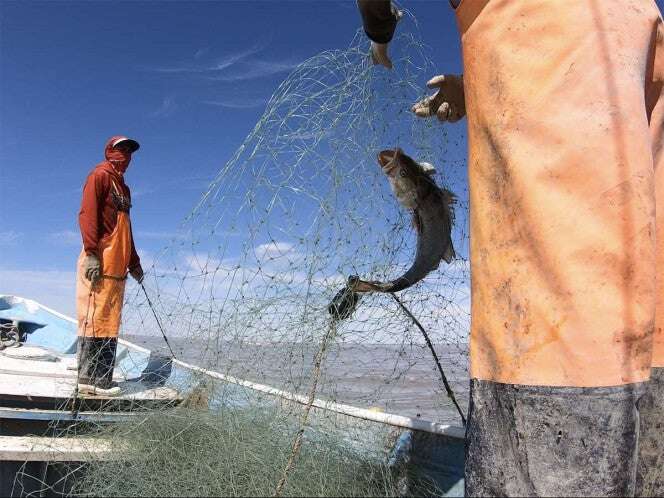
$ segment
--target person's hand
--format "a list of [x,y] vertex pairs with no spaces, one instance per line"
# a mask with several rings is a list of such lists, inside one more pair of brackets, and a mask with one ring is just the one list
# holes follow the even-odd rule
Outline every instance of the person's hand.
[[[371,44],[371,55],[372,61],[374,65],[382,65],[388,69],[392,69],[393,65],[388,53],[388,47],[389,43],[379,43],[372,41]],[[392,13],[396,17],[397,23],[403,16],[403,12],[399,10],[392,6]]]
[[428,117],[436,115],[440,121],[456,122],[465,116],[466,112],[463,82],[463,75],[440,75],[433,78],[427,82],[427,87],[432,89],[437,88],[438,90],[435,94],[425,98],[413,105],[411,109],[418,117]]
[[85,278],[89,280],[94,285],[101,277],[101,264],[99,259],[96,255],[92,254],[88,254],[85,258],[83,264]]
[[130,270],[130,275],[140,284],[141,284],[144,278],[144,273],[142,268],[140,264],[135,267],[131,269]]
[[393,65],[391,60],[388,54],[388,44],[382,44],[371,41],[371,55],[372,61],[374,65],[382,65],[388,69],[392,69]]

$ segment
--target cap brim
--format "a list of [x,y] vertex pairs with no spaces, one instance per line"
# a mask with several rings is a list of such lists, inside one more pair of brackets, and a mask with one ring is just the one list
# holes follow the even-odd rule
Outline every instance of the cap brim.
[[128,145],[131,147],[131,151],[132,153],[139,149],[140,148],[140,144],[136,141],[132,139],[126,138],[122,138],[117,140],[117,141],[113,143],[113,148],[116,148],[118,145],[123,144]]

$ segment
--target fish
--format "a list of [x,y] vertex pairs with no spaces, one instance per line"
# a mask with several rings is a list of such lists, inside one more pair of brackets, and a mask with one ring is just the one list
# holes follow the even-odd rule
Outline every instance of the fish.
[[399,203],[413,213],[413,222],[417,235],[417,245],[415,259],[410,268],[401,276],[394,280],[387,282],[361,280],[356,274],[348,277],[346,286],[336,293],[327,310],[334,320],[342,320],[350,317],[355,310],[362,294],[372,292],[397,292],[408,288],[425,278],[430,272],[438,268],[441,262],[451,263],[455,257],[451,233],[454,220],[454,207],[457,198],[451,191],[438,187],[433,178],[436,169],[429,163],[417,162],[398,148],[394,150],[383,150],[378,155],[378,162],[387,177],[393,192]]
[[456,202],[456,196],[450,191],[437,185],[433,177],[436,169],[428,163],[418,163],[399,148],[394,150],[383,150],[378,155],[378,162],[386,176],[399,203],[413,213],[413,222],[417,235],[417,245],[415,258],[410,268],[401,276],[389,282],[367,281],[357,279],[349,280],[348,287],[355,292],[397,292],[412,286],[423,279],[432,271],[438,268],[441,262],[451,263],[455,257],[451,233],[454,220],[454,211],[453,206]]

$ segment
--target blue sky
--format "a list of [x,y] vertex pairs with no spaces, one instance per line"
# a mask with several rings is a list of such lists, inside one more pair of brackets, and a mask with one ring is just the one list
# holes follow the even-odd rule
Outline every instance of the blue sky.
[[[152,254],[161,248],[259,118],[272,92],[298,63],[322,51],[347,47],[361,23],[353,1],[103,2],[1,2],[0,7],[0,181],[2,193],[0,197],[0,291],[37,299],[70,314],[73,310],[74,268],[80,245],[77,223],[81,184],[91,167],[101,160],[105,140],[116,133],[138,138],[143,148],[135,155],[126,178],[134,193],[132,219],[138,248]],[[431,53],[438,72],[461,72],[460,46],[452,11],[442,2],[407,2],[406,6],[418,19],[423,40],[435,48]]]

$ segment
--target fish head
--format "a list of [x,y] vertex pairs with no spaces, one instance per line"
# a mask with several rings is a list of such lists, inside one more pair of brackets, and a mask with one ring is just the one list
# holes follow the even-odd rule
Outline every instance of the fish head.
[[378,153],[378,162],[389,181],[393,191],[401,204],[408,209],[413,209],[417,206],[418,186],[423,184],[423,179],[427,178],[426,182],[428,182],[428,176],[423,167],[407,155],[401,149],[397,148],[393,150],[384,150]]
[[384,150],[378,153],[378,162],[384,172],[389,178],[398,180],[403,179],[415,182],[422,178],[430,177],[436,173],[435,167],[429,163],[425,162],[417,162],[403,152],[400,148]]

